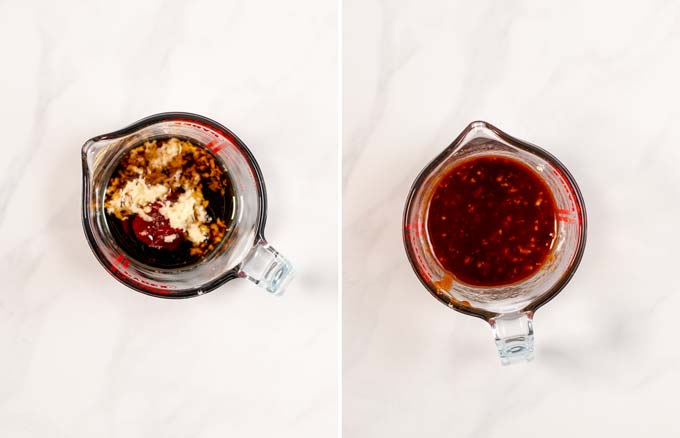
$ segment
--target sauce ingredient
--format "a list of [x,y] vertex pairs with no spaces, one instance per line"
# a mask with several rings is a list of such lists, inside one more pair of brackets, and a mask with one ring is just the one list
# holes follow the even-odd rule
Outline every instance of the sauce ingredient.
[[147,220],[140,215],[135,216],[132,220],[132,228],[135,237],[152,248],[170,250],[177,250],[182,242],[183,230],[172,227],[169,220],[162,215],[159,211],[162,204],[158,203],[153,203],[147,216],[151,219]]

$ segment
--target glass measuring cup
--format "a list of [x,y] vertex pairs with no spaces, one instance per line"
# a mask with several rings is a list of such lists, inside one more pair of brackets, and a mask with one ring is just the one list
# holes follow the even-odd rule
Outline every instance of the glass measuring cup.
[[[121,130],[95,137],[87,141],[82,148],[83,182],[83,198],[82,217],[85,235],[94,254],[107,271],[128,287],[149,295],[165,298],[186,298],[204,294],[235,278],[247,278],[273,294],[281,294],[292,277],[293,266],[271,246],[264,237],[267,201],[264,181],[259,167],[252,154],[238,137],[222,125],[205,117],[190,113],[172,112],[149,116]],[[231,228],[215,249],[196,264],[176,269],[166,269],[150,266],[126,254],[113,237],[105,214],[104,201],[107,184],[118,163],[129,150],[152,138],[164,138],[172,136],[187,139],[209,151],[229,174],[234,190],[234,217]]]
[[[557,159],[543,149],[512,137],[486,122],[478,121],[470,124],[454,141],[421,172],[413,184],[407,199],[403,221],[403,238],[408,258],[417,276],[434,297],[447,306],[462,313],[482,318],[491,325],[502,363],[506,364],[533,359],[534,339],[532,321],[534,312],[560,292],[572,277],[582,257],[586,240],[586,214],[583,198],[573,177]],[[426,224],[429,205],[438,183],[452,167],[464,160],[487,155],[502,156],[515,159],[531,167],[544,181],[551,190],[557,208],[556,233],[551,251],[541,269],[523,280],[507,285],[488,287],[473,286],[460,281],[443,267],[434,255]]]

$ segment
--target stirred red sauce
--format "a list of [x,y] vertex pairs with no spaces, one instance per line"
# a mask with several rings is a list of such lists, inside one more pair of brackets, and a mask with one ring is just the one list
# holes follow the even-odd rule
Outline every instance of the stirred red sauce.
[[525,279],[538,271],[545,262],[550,252],[556,232],[556,205],[550,189],[541,177],[528,166],[516,160],[501,156],[486,155],[466,160],[455,166],[438,182],[428,209],[427,231],[434,254],[443,267],[461,281],[474,286],[498,286],[511,284]]

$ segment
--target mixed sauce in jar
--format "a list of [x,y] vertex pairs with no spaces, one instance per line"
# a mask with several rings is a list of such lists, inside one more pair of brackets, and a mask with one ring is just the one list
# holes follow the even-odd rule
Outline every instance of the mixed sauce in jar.
[[460,281],[473,286],[487,287],[507,285],[522,281],[537,272],[545,262],[551,252],[556,233],[557,214],[555,201],[549,188],[538,173],[525,164],[508,157],[496,155],[484,155],[468,159],[450,169],[437,184],[429,206],[426,226],[429,239],[434,253],[441,266]]

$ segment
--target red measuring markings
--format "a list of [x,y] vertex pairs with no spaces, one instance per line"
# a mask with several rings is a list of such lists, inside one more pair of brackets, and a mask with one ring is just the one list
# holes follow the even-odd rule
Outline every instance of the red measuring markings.
[[211,134],[214,135],[218,132],[208,126],[204,125],[200,123],[196,123],[191,121],[183,120],[183,124],[184,123],[189,126],[199,129],[203,131]]
[[427,268],[424,260],[419,249],[417,237],[421,237],[425,235],[424,223],[416,222],[418,223],[408,224],[404,225],[405,232],[409,234],[412,243],[412,247],[419,269],[420,273],[422,274],[426,281],[430,282],[433,277],[431,273]]
[[424,224],[422,223],[415,223],[413,224],[406,224],[404,227],[407,233],[412,234],[416,234],[414,235],[420,236],[424,235]]
[[[222,149],[230,144],[229,142],[225,141],[215,138],[208,143],[205,147],[213,153],[217,153]],[[195,123],[190,121],[183,121],[187,125],[196,128],[208,133],[212,136],[216,136],[221,137],[221,134],[217,131],[208,126],[199,123]]]
[[212,139],[206,146],[207,149],[214,154],[218,152],[224,148],[225,147],[229,145],[227,142],[221,141],[216,140],[218,139]]
[[127,270],[130,262],[125,256],[119,255],[112,264],[111,269],[111,273],[115,276],[138,287],[147,291],[163,294],[167,293],[169,289],[173,289],[176,287],[163,284],[154,283],[138,277]]
[[572,187],[568,184],[564,175],[556,169],[552,167],[552,173],[557,176],[560,182],[564,189],[568,194],[571,210],[563,209],[558,209],[557,211],[558,215],[557,220],[563,222],[577,224],[581,224],[581,215],[577,213],[575,205],[576,205],[574,194]]
[[[114,274],[118,272],[118,268],[117,265],[126,262],[129,264],[129,262],[123,255],[119,255],[118,257],[112,265],[111,269]],[[128,267],[126,266],[128,265],[123,265],[124,268]]]
[[573,223],[575,224],[579,222],[573,216],[574,210],[570,211],[565,209],[557,209],[557,217],[558,221],[560,221],[568,223]]

